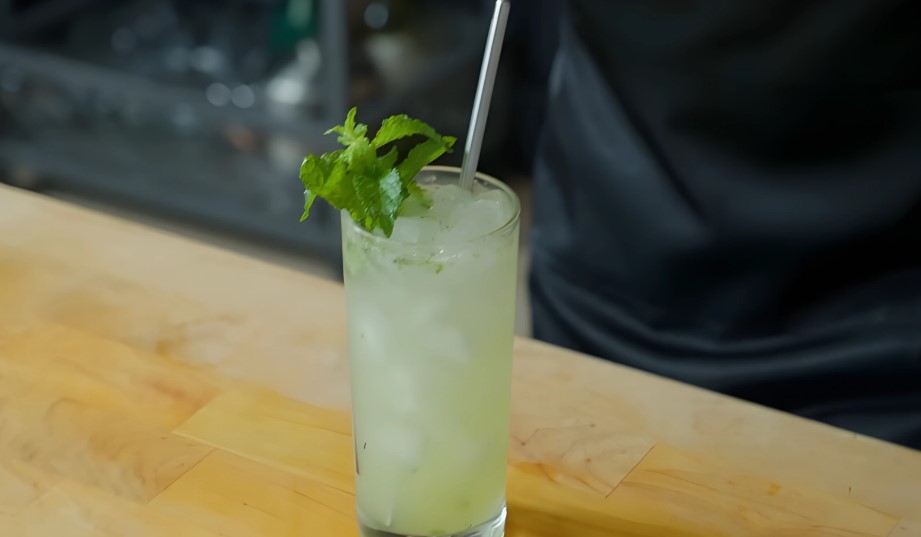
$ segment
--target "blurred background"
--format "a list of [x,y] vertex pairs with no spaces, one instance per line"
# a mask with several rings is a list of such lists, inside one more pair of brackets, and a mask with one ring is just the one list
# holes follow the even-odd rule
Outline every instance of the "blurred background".
[[[494,0],[0,0],[0,181],[126,217],[329,278],[340,277],[338,215],[322,206],[306,224],[297,224],[302,210],[302,188],[296,176],[304,154],[328,151],[336,140],[321,133],[341,121],[350,106],[359,106],[359,119],[373,127],[390,114],[405,113],[429,122],[443,133],[465,136]],[[547,77],[556,46],[557,0],[533,0],[515,5],[489,125],[481,169],[511,183],[519,191],[529,214],[531,162],[542,119]],[[524,285],[519,333],[528,333]],[[459,165],[460,151],[442,161]],[[522,275],[527,267],[527,248],[522,249]]]

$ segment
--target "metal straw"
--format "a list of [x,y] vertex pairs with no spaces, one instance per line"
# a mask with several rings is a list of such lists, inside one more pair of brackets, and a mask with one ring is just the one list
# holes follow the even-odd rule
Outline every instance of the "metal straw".
[[464,155],[460,180],[460,186],[472,190],[474,177],[476,173],[482,147],[483,139],[499,64],[510,8],[510,0],[497,0],[488,38],[468,133]]

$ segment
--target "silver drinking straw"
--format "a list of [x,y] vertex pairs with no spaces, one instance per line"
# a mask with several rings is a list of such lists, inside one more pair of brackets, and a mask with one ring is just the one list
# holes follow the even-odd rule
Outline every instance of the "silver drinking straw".
[[460,179],[460,187],[471,189],[479,161],[487,119],[491,102],[510,10],[510,0],[497,0],[488,38],[466,142],[461,174]]

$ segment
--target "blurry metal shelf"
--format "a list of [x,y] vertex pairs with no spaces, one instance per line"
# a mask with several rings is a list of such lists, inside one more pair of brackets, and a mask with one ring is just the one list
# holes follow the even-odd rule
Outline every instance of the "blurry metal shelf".
[[[303,153],[328,150],[336,141],[322,134],[331,123],[344,117],[347,100],[348,58],[344,3],[340,0],[321,0],[319,46],[323,53],[311,106],[291,106],[260,99],[250,108],[210,103],[203,87],[192,87],[149,78],[110,66],[71,57],[67,54],[0,44],[0,168],[24,170],[53,187],[86,193],[237,234],[244,234],[311,252],[336,263],[339,257],[338,215],[326,207],[319,207],[308,224],[298,225],[303,196],[297,180],[297,170]],[[265,91],[267,80],[252,86]]]
[[[322,58],[309,106],[269,105],[266,98],[258,99],[253,107],[219,106],[209,101],[203,88],[156,80],[108,65],[73,58],[63,49],[60,54],[0,44],[0,167],[22,168],[49,181],[52,186],[82,191],[230,231],[273,240],[324,256],[335,264],[340,257],[338,215],[322,206],[306,225],[297,225],[302,196],[296,176],[302,154],[330,150],[336,139],[321,135],[330,125],[340,122],[352,98],[346,1],[340,0],[315,0],[320,3],[317,43]],[[457,16],[429,14],[440,25],[422,24],[438,47],[418,47],[428,53],[428,60],[400,87],[385,88],[361,104],[361,120],[372,125],[398,111],[433,121],[446,133],[462,134],[466,127],[492,1],[484,0],[482,10]],[[35,98],[35,110],[28,109],[22,95],[4,94],[5,87],[36,81],[26,98]],[[52,116],[56,100],[67,103],[64,119],[46,120],[42,106],[51,103]],[[111,112],[111,108],[140,111],[144,120],[135,122],[131,113]],[[266,97],[267,80],[250,85]],[[455,9],[434,0],[430,5],[440,9]],[[501,126],[500,114],[494,114],[492,126]]]
[[[113,198],[160,213],[227,231],[246,235],[321,256],[336,264],[340,258],[339,241],[338,214],[327,206],[318,205],[308,222],[300,225],[297,221],[302,208],[297,202],[303,197],[294,180],[288,192],[277,197],[275,206],[270,210],[257,210],[258,200],[215,191],[205,194],[164,188],[160,179],[170,172],[167,165],[156,171],[134,168],[102,167],[85,159],[50,159],[43,151],[25,143],[5,142],[0,145],[0,161],[14,162],[44,176],[54,177],[53,185],[60,187],[75,187],[80,191],[106,198]],[[250,201],[249,206],[241,204],[241,200]],[[253,193],[261,193],[255,187]]]

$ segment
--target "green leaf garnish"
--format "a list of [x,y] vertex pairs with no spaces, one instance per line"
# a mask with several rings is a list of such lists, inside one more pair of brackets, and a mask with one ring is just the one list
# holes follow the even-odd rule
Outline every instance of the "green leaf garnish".
[[[397,214],[404,202],[412,196],[427,204],[423,191],[414,180],[421,169],[452,149],[457,138],[441,135],[424,122],[401,115],[391,117],[385,120],[373,139],[367,138],[368,126],[356,122],[357,108],[352,108],[343,124],[330,129],[326,134],[336,133],[344,148],[318,156],[308,155],[301,166],[300,178],[305,188],[305,208],[301,221],[306,220],[317,197],[321,197],[338,210],[347,210],[354,221],[369,231],[380,229],[388,238],[392,233]],[[425,138],[402,156],[396,147],[385,150],[392,143],[411,137]]]

